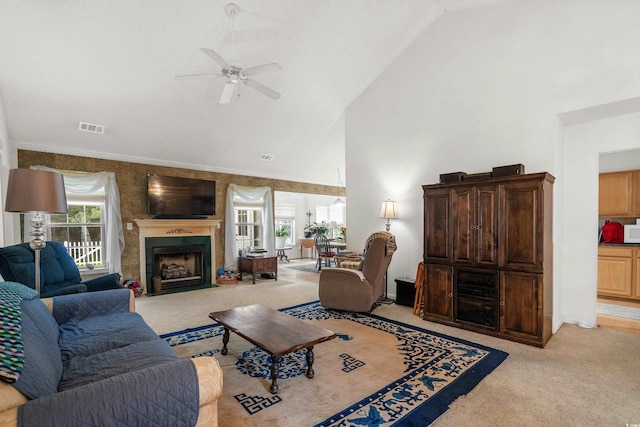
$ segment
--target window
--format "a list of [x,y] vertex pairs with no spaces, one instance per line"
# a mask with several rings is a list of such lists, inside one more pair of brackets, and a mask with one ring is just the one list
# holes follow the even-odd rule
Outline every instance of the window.
[[285,227],[288,233],[285,243],[287,245],[292,245],[296,239],[294,234],[295,232],[295,205],[291,204],[277,204],[275,207],[275,217],[274,221],[276,230],[280,229],[281,227]]
[[339,227],[345,225],[345,205],[336,204],[330,203],[331,204],[317,205],[316,207],[316,211],[315,215],[317,224],[323,223],[327,226],[335,221],[336,229],[330,229],[330,238],[336,238],[340,236]]
[[49,239],[65,244],[75,262],[80,269],[87,268],[87,264],[91,264],[95,267],[101,267],[110,273],[121,273],[121,258],[124,247],[124,238],[120,208],[120,197],[114,172],[96,172],[62,171],[41,166],[33,166],[34,169],[45,170],[63,173],[69,214],[65,215],[53,215],[47,216],[46,232]]
[[261,226],[262,209],[248,208],[241,207],[235,209],[236,237],[236,247],[239,249],[245,249],[248,247],[259,247],[263,246],[262,241],[262,224]]
[[105,254],[103,248],[105,226],[104,219],[104,203],[88,202],[80,202],[76,201],[68,204],[68,213],[50,215],[47,227],[47,234],[50,240],[64,244],[79,269],[85,269],[90,265],[96,268],[106,267]]

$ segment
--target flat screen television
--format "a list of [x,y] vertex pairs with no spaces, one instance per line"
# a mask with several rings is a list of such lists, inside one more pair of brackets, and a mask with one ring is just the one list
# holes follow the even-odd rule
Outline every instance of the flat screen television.
[[147,179],[148,213],[158,218],[176,218],[203,217],[215,215],[216,199],[216,181],[148,174]]

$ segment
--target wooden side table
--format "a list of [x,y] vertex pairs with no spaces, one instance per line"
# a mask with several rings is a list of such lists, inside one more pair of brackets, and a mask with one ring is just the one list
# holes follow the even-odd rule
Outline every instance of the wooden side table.
[[253,284],[256,284],[256,275],[264,273],[275,273],[275,280],[277,281],[278,262],[276,256],[252,257],[238,257],[238,266],[239,280],[242,281],[242,273],[245,272],[253,275]]
[[302,239],[298,239],[298,241],[300,245],[300,259],[302,259],[303,252],[303,248],[306,249],[311,249],[311,258],[315,260],[315,242],[313,238],[306,238]]
[[285,247],[281,248],[276,248],[276,256],[280,262],[290,262],[288,257],[285,251],[290,250],[293,248],[291,247]]

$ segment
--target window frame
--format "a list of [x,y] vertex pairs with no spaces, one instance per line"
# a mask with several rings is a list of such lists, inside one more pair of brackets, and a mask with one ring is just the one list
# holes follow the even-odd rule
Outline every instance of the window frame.
[[[106,246],[106,228],[107,226],[105,221],[106,203],[105,197],[101,197],[103,201],[97,201],[94,196],[89,200],[84,200],[76,198],[67,201],[68,212],[72,206],[75,207],[79,206],[83,208],[85,222],[69,222],[69,214],[53,214],[47,215],[45,230],[46,234],[51,241],[55,241],[63,244],[67,249],[75,264],[81,273],[91,271],[99,271],[108,270],[110,264],[109,253]],[[72,251],[71,240],[69,229],[82,227],[95,228],[99,228],[100,232],[99,248],[101,264],[91,268],[86,266],[92,262],[78,263],[78,260],[74,258]],[[87,207],[100,207],[100,222],[87,222]],[[67,240],[62,241],[54,239],[54,228],[65,229]],[[63,222],[53,221],[54,217],[66,216],[67,221]],[[82,242],[82,240],[77,241]]]

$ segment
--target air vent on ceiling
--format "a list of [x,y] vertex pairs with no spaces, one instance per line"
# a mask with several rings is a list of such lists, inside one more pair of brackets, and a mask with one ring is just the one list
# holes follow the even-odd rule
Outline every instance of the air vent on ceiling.
[[104,134],[104,126],[88,123],[84,122],[80,122],[79,125],[79,130],[82,131],[99,134]]
[[260,160],[267,161],[272,161],[274,157],[275,156],[267,154],[263,154],[260,156]]

